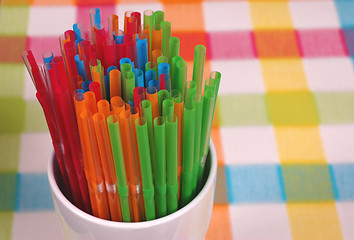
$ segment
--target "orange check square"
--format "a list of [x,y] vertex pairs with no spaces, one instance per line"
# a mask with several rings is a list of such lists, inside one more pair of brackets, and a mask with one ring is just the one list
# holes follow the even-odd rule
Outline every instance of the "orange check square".
[[[180,56],[186,61],[193,61],[194,55],[194,49],[196,45],[201,44],[206,46],[206,59],[209,59],[208,55],[207,36],[205,32],[176,32],[172,31],[172,36],[178,37],[180,40]],[[188,68],[190,68],[190,65],[188,65]]]
[[295,33],[293,30],[260,30],[254,32],[255,46],[257,53],[259,58],[296,57],[300,56],[298,45]]
[[203,8],[201,3],[190,3],[186,4],[164,4],[163,8],[165,13],[165,20],[171,22],[172,30],[179,31],[204,31],[204,23]]

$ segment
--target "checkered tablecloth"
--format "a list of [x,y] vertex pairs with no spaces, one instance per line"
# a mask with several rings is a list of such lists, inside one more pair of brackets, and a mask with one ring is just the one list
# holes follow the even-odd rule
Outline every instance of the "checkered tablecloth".
[[195,44],[207,45],[206,77],[211,70],[221,71],[222,78],[212,137],[216,145],[219,165],[214,207],[210,226],[206,239],[272,239],[323,239],[354,239],[354,73],[353,69],[354,43],[354,2],[342,0],[292,1],[240,1],[116,0],[2,0],[0,7],[0,239],[63,239],[63,234],[54,210],[46,173],[47,162],[53,152],[50,138],[42,111],[35,97],[35,90],[22,62],[21,54],[24,49],[31,49],[40,62],[42,52],[50,49],[59,54],[58,36],[77,22],[89,25],[89,8],[100,7],[104,20],[108,14],[116,13],[121,17],[126,10],[142,11],[148,9],[165,11],[167,20],[172,22],[172,35],[180,37],[181,43],[181,56],[188,61],[191,72]]

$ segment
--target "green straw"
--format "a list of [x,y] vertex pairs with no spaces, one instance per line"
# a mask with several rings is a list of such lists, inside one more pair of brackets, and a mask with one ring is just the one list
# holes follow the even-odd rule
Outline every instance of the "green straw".
[[196,93],[196,83],[193,81],[188,81],[186,85],[186,88],[184,98],[185,98],[184,101],[186,103],[188,102],[189,103],[193,101],[195,97]]
[[156,63],[152,61],[148,61],[147,63],[146,61],[145,68],[145,72],[149,71],[150,70],[154,70],[156,74],[157,67],[156,69]]
[[163,109],[162,114],[163,112],[163,118],[165,119],[167,116],[175,114],[174,113],[174,102],[173,100],[169,98],[170,99],[165,99],[163,102]]
[[195,48],[194,58],[193,75],[193,81],[197,82],[196,83],[196,93],[201,94],[202,88],[203,79],[204,67],[206,51],[206,47],[203,45],[197,45]]
[[152,24],[153,26],[154,20],[154,12],[151,10],[145,10],[144,13],[144,29],[147,29],[148,26],[151,30],[151,28]]
[[133,94],[133,90],[135,87],[135,75],[132,71],[126,73],[125,78],[123,75],[124,89],[124,94],[125,102],[128,102],[129,100],[130,95]]
[[158,92],[158,100],[159,108],[160,116],[162,116],[163,108],[163,101],[166,99],[170,98],[170,94],[167,90],[163,89],[159,91]]
[[128,72],[132,72],[132,65],[128,63],[123,63],[121,66],[121,74],[122,82],[121,80],[122,85],[122,89],[123,89],[122,93],[122,97],[125,101],[126,100],[125,89],[126,91],[125,85],[126,87],[125,82],[125,80],[127,76],[126,77],[127,73]]
[[147,100],[144,100],[140,102],[140,109],[142,109],[142,116],[146,119],[148,130],[149,144],[150,150],[150,154],[152,167],[153,179],[155,178],[156,168],[156,154],[155,150],[153,124],[152,113],[151,102]]
[[192,198],[192,187],[193,173],[194,151],[195,151],[194,146],[195,122],[195,104],[193,100],[189,102],[185,102],[184,106],[183,127],[183,144],[182,167],[182,172],[181,195],[181,205],[182,207],[189,203]]
[[167,21],[163,21],[161,24],[162,28],[162,52],[163,56],[166,56],[168,60],[169,56],[170,41],[171,35],[171,22]]
[[164,19],[164,12],[160,10],[159,11],[155,11],[154,14],[154,24],[156,25],[160,25],[162,21],[163,23]]
[[157,66],[158,66],[162,63],[168,63],[168,57],[166,56],[161,56],[157,58]]
[[185,85],[187,81],[187,62],[183,60],[176,62],[177,72],[177,77],[178,75],[177,82],[177,89],[180,91],[182,96],[184,96],[185,86]]
[[170,69],[171,73],[171,87],[172,91],[174,89],[178,89],[178,85],[177,87],[178,82],[178,78],[177,63],[178,61],[183,60],[183,58],[179,56],[174,56],[176,57],[173,57],[172,61],[172,65],[170,66],[171,70]]
[[154,119],[154,128],[156,156],[156,165],[157,169],[156,170],[155,182],[156,196],[155,194],[156,203],[157,217],[162,217],[167,214],[166,185],[166,142],[165,121],[163,117],[159,116]]
[[175,212],[178,208],[178,180],[177,151],[177,127],[178,125],[177,118],[175,115],[171,115],[166,118],[166,156],[168,160],[167,163],[167,210],[168,214]]
[[155,209],[154,192],[154,188],[152,174],[149,143],[148,134],[147,124],[145,118],[140,117],[136,120],[135,124],[137,135],[140,163],[142,182],[143,188],[143,192],[145,208],[146,220],[151,220],[155,219]]
[[203,99],[199,94],[195,94],[195,106],[196,112],[195,123],[194,148],[195,152],[194,153],[193,173],[192,188],[193,196],[194,198],[197,194],[197,184],[198,174],[200,162],[200,152],[201,132],[202,125],[203,109]]
[[129,205],[129,193],[126,175],[123,155],[121,142],[119,126],[118,117],[114,115],[110,115],[107,119],[108,128],[110,137],[112,150],[117,178],[117,185],[120,201],[122,216],[124,222],[131,222],[130,210]]
[[215,94],[213,90],[212,89],[208,89],[204,91],[203,108],[203,114],[202,123],[201,134],[200,151],[201,161],[199,166],[198,175],[198,179],[197,183],[198,189],[200,191],[203,178],[204,172],[205,163],[208,151],[208,147],[210,139],[211,127],[212,127],[213,115],[215,107]]
[[172,60],[175,56],[179,56],[180,40],[178,37],[171,37],[169,40],[169,48],[170,46],[169,53],[169,61],[170,67],[172,64]]

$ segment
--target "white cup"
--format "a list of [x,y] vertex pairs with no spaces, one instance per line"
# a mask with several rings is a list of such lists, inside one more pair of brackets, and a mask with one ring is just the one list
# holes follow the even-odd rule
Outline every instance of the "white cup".
[[107,240],[111,239],[128,240],[138,240],[143,239],[150,240],[199,240],[204,239],[209,225],[213,206],[217,167],[217,158],[214,144],[210,140],[210,146],[209,157],[207,158],[205,170],[208,172],[204,186],[197,196],[186,206],[171,214],[155,220],[135,223],[115,222],[101,219],[93,216],[82,211],[75,206],[64,196],[59,188],[55,177],[60,173],[58,165],[54,163],[54,158],[50,159],[48,167],[48,177],[51,190],[56,213],[59,217],[65,235],[67,239],[94,239]]

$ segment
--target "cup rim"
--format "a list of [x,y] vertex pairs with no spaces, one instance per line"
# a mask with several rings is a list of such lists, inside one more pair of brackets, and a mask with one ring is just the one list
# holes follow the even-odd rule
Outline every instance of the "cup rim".
[[107,227],[121,228],[133,230],[147,228],[162,224],[168,222],[172,221],[177,218],[189,211],[194,207],[199,204],[208,192],[216,180],[217,166],[217,157],[216,153],[215,146],[212,140],[210,139],[209,149],[211,160],[211,164],[209,174],[207,179],[202,189],[194,199],[182,208],[173,213],[163,217],[156,219],[147,221],[139,222],[117,222],[109,220],[101,219],[85,212],[78,208],[67,199],[63,194],[59,188],[55,179],[54,175],[53,166],[53,162],[54,158],[52,156],[48,162],[48,166],[47,170],[48,178],[52,193],[60,202],[71,212],[75,215],[97,225],[103,225]]

